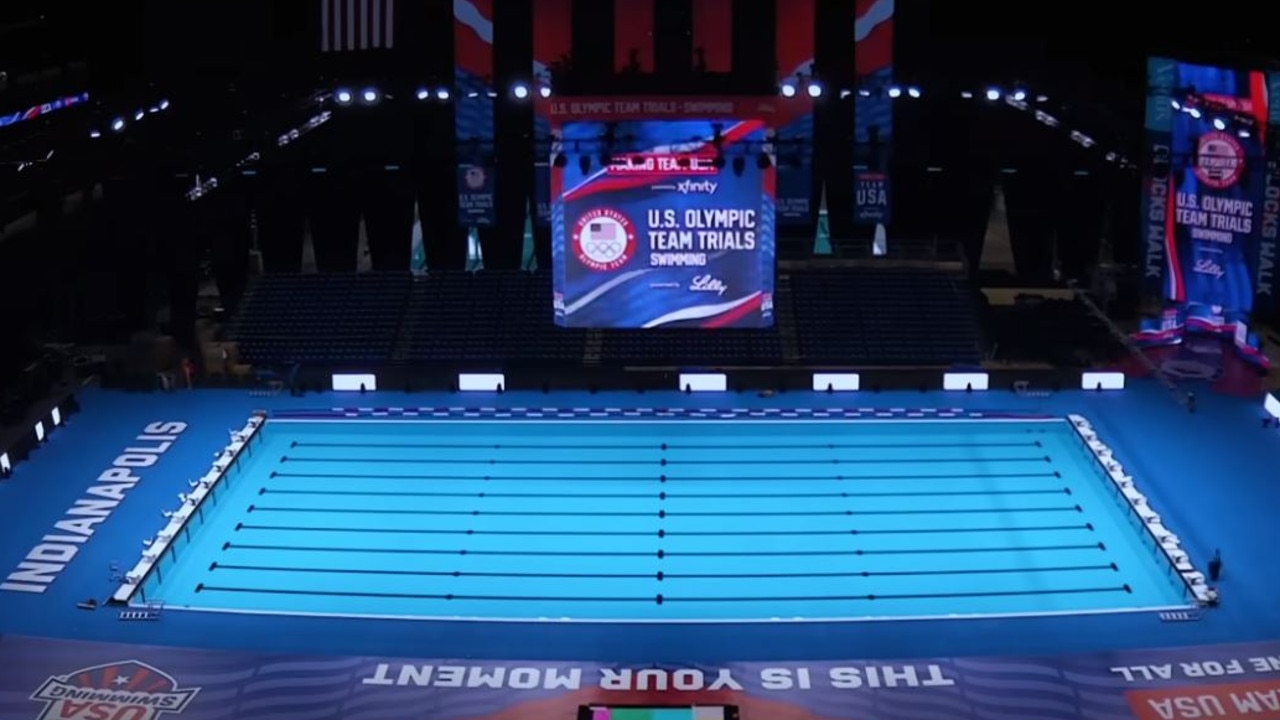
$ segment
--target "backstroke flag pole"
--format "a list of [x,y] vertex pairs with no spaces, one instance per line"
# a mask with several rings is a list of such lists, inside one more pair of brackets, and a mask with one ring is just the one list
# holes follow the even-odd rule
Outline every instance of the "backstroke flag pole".
[[496,223],[495,198],[494,127],[494,110],[496,94],[493,87],[493,0],[454,0],[455,70],[455,111],[458,160],[457,185],[459,208],[459,223],[464,226],[491,227]]

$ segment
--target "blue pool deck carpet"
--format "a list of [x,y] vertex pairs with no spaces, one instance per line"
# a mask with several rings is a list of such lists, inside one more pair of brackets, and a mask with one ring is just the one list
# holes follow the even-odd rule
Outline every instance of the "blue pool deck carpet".
[[[47,537],[78,527],[84,540],[45,593],[0,592],[0,633],[153,644],[290,652],[484,658],[605,659],[613,661],[889,658],[976,654],[1040,654],[1245,641],[1280,637],[1280,576],[1264,535],[1279,501],[1280,431],[1261,427],[1262,403],[1201,393],[1196,414],[1184,413],[1158,385],[1140,382],[1116,393],[1067,392],[1027,399],[1010,393],[709,394],[645,393],[369,394],[263,398],[232,389],[136,394],[87,389],[79,412],[0,487],[0,572],[7,574]],[[331,407],[428,407],[689,408],[953,408],[989,414],[1044,415],[1046,421],[863,423],[838,419],[642,420],[632,422],[391,419],[295,419]],[[77,610],[76,602],[113,593],[112,568],[132,567],[178,501],[252,413],[261,409],[274,417],[219,491],[218,502],[182,540],[160,579],[143,587],[168,607],[163,623],[120,623],[113,612]],[[1087,417],[1201,569],[1217,549],[1223,556],[1222,603],[1194,623],[1163,623],[1155,610],[1187,602],[1098,477],[1091,457],[1061,417]],[[112,501],[82,510],[100,476],[162,425],[181,428],[159,453],[138,453],[130,484],[114,483]]]

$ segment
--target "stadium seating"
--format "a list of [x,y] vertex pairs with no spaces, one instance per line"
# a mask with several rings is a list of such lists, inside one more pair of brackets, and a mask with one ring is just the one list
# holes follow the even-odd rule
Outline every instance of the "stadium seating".
[[521,366],[581,364],[700,367],[804,365],[859,366],[976,364],[980,359],[978,331],[967,284],[943,272],[886,268],[841,268],[797,271],[780,275],[775,300],[777,328],[715,330],[679,329],[591,331],[559,328],[553,323],[550,273],[514,271],[446,272],[416,276],[405,274],[288,275],[260,277],[230,329],[245,359],[255,365],[320,364],[376,366],[387,364],[469,366],[479,369]]
[[953,276],[939,271],[893,268],[811,269],[789,276],[799,356],[812,365],[902,366],[944,366],[977,364],[981,360],[979,330],[968,284]]
[[1063,367],[1088,367],[1120,357],[1125,354],[1106,326],[1093,316],[1079,300],[1046,299],[1038,296],[1020,296],[1015,305],[990,308],[987,322],[993,342],[995,360],[1007,362],[1028,362],[1047,363]]

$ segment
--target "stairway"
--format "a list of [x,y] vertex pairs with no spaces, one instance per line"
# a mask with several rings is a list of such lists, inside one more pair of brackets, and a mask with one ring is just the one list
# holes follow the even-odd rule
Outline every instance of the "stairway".
[[583,356],[583,364],[588,367],[598,367],[601,362],[603,339],[603,332],[598,329],[592,329],[587,331],[584,347]]
[[395,343],[391,355],[391,363],[396,364],[402,364],[408,361],[410,352],[414,342],[416,325],[415,319],[418,313],[430,308],[428,297],[430,284],[425,277],[419,277],[415,276],[405,303]]
[[774,303],[775,323],[781,344],[784,363],[790,365],[798,364],[801,360],[797,334],[797,329],[792,296],[790,276],[779,274],[776,279],[774,295]]

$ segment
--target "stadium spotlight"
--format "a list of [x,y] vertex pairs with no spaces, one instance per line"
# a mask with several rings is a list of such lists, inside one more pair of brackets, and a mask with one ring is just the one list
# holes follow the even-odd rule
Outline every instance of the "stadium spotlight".
[[1026,100],[1027,94],[1025,90],[1018,89],[1013,93],[1012,97],[1014,101],[1018,102],[1022,102]]
[[1001,93],[997,88],[991,88],[986,91],[986,96],[987,100],[991,101],[995,101],[1000,99]]
[[368,88],[363,91],[362,92],[361,96],[364,103],[371,105],[377,103],[380,99],[381,96],[378,90],[374,88]]
[[160,110],[167,110],[170,106],[170,102],[166,99],[162,99],[159,103],[158,106]]
[[1172,99],[1170,101],[1172,109],[1180,111],[1183,109],[1180,103],[1176,99]]
[[1214,118],[1212,122],[1215,129],[1219,131],[1224,131],[1226,128],[1226,123],[1223,119],[1219,118]]
[[137,110],[134,115],[134,119],[137,121],[141,121],[145,116],[145,112],[142,110]]
[[914,99],[920,98],[922,94],[921,90],[917,87],[908,87],[907,92],[908,96]]
[[894,86],[887,89],[887,93],[889,97],[895,99],[901,97],[903,90],[899,87]]
[[539,86],[539,94],[541,98],[546,99],[551,97],[552,93],[551,87],[546,85]]
[[1037,95],[1035,99],[1037,103],[1046,103],[1049,99],[1047,95],[1041,94]]
[[339,105],[348,105],[352,103],[353,99],[353,93],[349,90],[344,88],[336,90],[334,97]]
[[1192,118],[1199,119],[1202,117],[1202,113],[1197,107],[1191,107],[1186,109],[1186,111]]
[[512,86],[512,95],[519,100],[523,100],[528,98],[530,93],[528,85],[522,82],[518,82]]
[[1241,129],[1237,131],[1238,138],[1246,139],[1251,136],[1250,132],[1246,129]]
[[430,96],[430,92],[425,88],[419,88],[416,93],[416,96],[419,101],[423,101],[427,100]]
[[962,91],[960,95],[962,99],[972,99],[975,95],[969,91]]
[[441,101],[448,101],[451,97],[451,91],[447,88],[443,87],[436,90],[436,98]]
[[811,81],[806,88],[808,96],[815,99],[821,97],[823,93],[823,86],[815,81]]
[[783,97],[790,98],[795,97],[797,90],[795,85],[791,83],[783,83],[780,87],[780,93]]
[[100,131],[95,129],[90,132],[90,136],[91,138],[96,139],[101,137],[101,133]]
[[866,98],[872,97],[870,90],[864,89],[859,89],[858,92],[859,97]]
[[117,117],[111,121],[111,125],[110,126],[113,131],[118,133],[123,131],[127,125],[123,117]]

